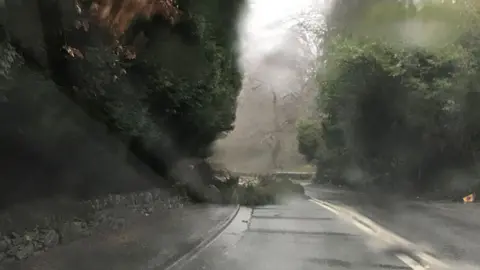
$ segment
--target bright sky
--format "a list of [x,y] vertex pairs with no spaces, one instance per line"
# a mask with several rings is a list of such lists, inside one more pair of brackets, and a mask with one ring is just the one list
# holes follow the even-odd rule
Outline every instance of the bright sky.
[[320,1],[318,0],[248,0],[249,4],[245,15],[243,23],[240,28],[242,39],[242,43],[243,53],[245,57],[252,60],[260,56],[264,53],[279,45],[288,26],[294,22],[294,18],[303,12],[310,10],[313,3]]
[[313,0],[298,0],[294,1],[290,0],[251,0],[249,4],[250,9],[249,20],[249,26],[271,26],[278,25],[277,23],[288,18],[293,16],[303,11],[306,11],[311,4]]

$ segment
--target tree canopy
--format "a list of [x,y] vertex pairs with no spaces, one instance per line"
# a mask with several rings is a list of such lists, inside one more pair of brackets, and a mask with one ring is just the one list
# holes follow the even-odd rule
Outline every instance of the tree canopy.
[[[9,132],[6,128],[2,133],[14,133],[19,129],[45,134],[50,137],[45,144],[55,145],[55,138],[70,141],[76,132],[71,127],[67,128],[57,120],[76,121],[67,107],[76,106],[95,120],[108,126],[109,133],[120,139],[135,155],[163,176],[167,175],[170,167],[182,158],[189,157],[203,158],[209,155],[211,144],[221,135],[232,130],[235,118],[236,100],[241,84],[241,75],[237,67],[236,34],[237,19],[243,6],[243,0],[224,1],[216,0],[199,1],[179,0],[175,2],[168,0],[144,1],[127,0],[111,1],[57,1],[43,0],[22,2],[6,0],[1,14],[7,13],[6,19],[1,21],[0,86],[6,104],[14,109],[10,113],[21,114],[31,119],[27,122],[15,123]],[[74,103],[66,105],[59,96],[66,97]],[[64,133],[66,128],[71,136],[67,138]]]
[[[350,2],[338,1],[327,20],[326,35],[324,50],[324,64],[318,72],[317,111],[311,116],[312,120],[299,126],[299,149],[308,159],[317,158],[317,180],[351,184],[360,178],[362,184],[371,184],[392,190],[425,192],[444,188],[450,179],[445,179],[445,173],[451,170],[475,171],[480,143],[479,137],[480,131],[478,81],[480,73],[478,11],[466,2],[424,5],[420,8],[401,4],[396,1],[372,1]],[[465,184],[465,189],[474,188],[471,184]]]

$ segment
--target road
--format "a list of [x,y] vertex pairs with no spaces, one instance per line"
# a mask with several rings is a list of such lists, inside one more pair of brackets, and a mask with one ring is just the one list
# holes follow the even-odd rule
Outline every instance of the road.
[[258,207],[253,209],[243,208],[227,229],[208,245],[192,257],[181,262],[168,269],[197,270],[203,269],[222,270],[241,270],[316,269],[329,270],[352,269],[364,270],[371,269],[379,270],[400,269],[413,269],[407,258],[389,252],[375,244],[373,239],[352,223],[314,202],[304,199],[295,199],[284,205]]
[[450,202],[422,201],[421,199],[415,201],[404,199],[400,197],[382,194],[365,194],[334,188],[329,188],[318,186],[310,186],[305,188],[308,195],[328,201],[334,204],[347,206],[383,227],[409,241],[414,242],[417,248],[432,254],[449,264],[451,269],[480,269],[480,208],[478,204],[466,204]]
[[[339,189],[308,185],[305,192],[313,199],[293,199],[282,205],[240,209],[234,219],[223,230],[225,222],[235,213],[237,208],[225,206],[194,206],[165,213],[155,212],[148,216],[142,215],[126,225],[122,230],[96,234],[67,245],[61,245],[49,251],[32,257],[25,261],[13,262],[0,269],[36,269],[82,269],[197,270],[233,270],[294,269],[337,270],[343,269],[376,270],[408,269],[421,270],[427,269],[438,270],[454,269],[473,270],[480,269],[480,210],[477,204],[463,204],[405,200],[400,197],[366,194]],[[416,260],[427,264],[417,265]]]

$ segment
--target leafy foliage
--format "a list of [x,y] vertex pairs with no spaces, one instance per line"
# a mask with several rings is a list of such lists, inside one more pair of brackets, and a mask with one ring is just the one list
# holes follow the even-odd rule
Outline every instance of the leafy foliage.
[[[324,70],[318,71],[322,86],[318,95],[315,119],[321,123],[322,129],[314,131],[316,139],[305,139],[305,126],[299,126],[301,144],[316,146],[319,180],[353,183],[360,178],[362,183],[373,183],[378,186],[394,190],[402,189],[420,191],[432,190],[442,185],[438,177],[442,172],[454,168],[465,168],[476,164],[476,155],[480,149],[478,134],[480,130],[478,110],[475,105],[478,100],[477,82],[480,74],[478,52],[478,16],[462,6],[452,4],[431,5],[412,13],[409,7],[397,6],[384,9],[404,16],[391,16],[380,23],[374,15],[380,1],[364,3],[363,11],[348,18],[358,18],[354,25],[344,21],[343,30],[333,26],[327,41]],[[418,39],[422,33],[412,33],[420,28],[447,22],[448,28],[442,28],[442,38],[431,40]],[[405,31],[411,31],[405,36],[390,36],[395,27],[405,27]],[[360,22],[371,26],[370,31],[355,35],[359,30],[348,26],[360,26]],[[385,35],[377,28],[390,29],[389,35]],[[408,27],[412,20],[418,23],[417,28]],[[313,152],[304,152],[309,159]],[[379,26],[375,26],[372,22],[377,22]],[[350,32],[344,29],[356,29]],[[336,24],[334,19],[329,24]]]
[[[185,157],[205,157],[209,155],[210,146],[217,137],[231,130],[235,119],[236,99],[240,90],[241,76],[236,64],[237,53],[234,47],[236,36],[236,21],[243,4],[241,0],[227,1],[213,0],[200,2],[185,0],[180,0],[175,3],[169,0],[147,1],[69,1],[65,2],[40,0],[38,6],[19,5],[7,0],[6,9],[9,15],[4,27],[6,34],[1,47],[9,49],[1,54],[2,90],[22,88],[22,95],[29,92],[35,104],[42,107],[42,97],[33,86],[29,88],[22,81],[22,76],[27,79],[35,74],[49,85],[47,93],[63,93],[92,118],[108,126],[110,133],[121,139],[134,154],[167,179],[177,182],[183,180],[167,177],[172,166]],[[11,68],[19,66],[20,72],[6,74]],[[21,107],[25,104],[11,102],[13,106]],[[26,22],[15,18],[28,18]]]
[[321,128],[319,123],[315,121],[311,120],[301,120],[297,125],[297,130],[298,149],[300,153],[304,155],[307,161],[312,161],[316,156],[316,151],[320,148],[319,141],[319,135],[321,132]]

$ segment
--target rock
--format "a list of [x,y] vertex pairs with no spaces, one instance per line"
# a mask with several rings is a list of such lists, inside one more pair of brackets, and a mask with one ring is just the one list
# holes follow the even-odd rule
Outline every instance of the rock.
[[64,245],[64,243],[68,243],[72,241],[80,238],[85,235],[84,223],[79,221],[76,221],[72,222],[68,222],[63,225],[60,231],[61,237],[61,241]]
[[153,196],[151,192],[145,192],[144,197],[144,203],[147,204],[152,204],[153,202]]
[[35,241],[33,242],[32,242],[34,246],[35,253],[34,255],[38,252],[44,249],[44,246],[42,241]]
[[12,245],[12,241],[9,237],[5,236],[4,235],[3,240],[8,244],[6,245],[10,245],[8,246]]
[[118,194],[114,196],[115,204],[116,205],[121,204],[119,203],[123,200],[122,199],[121,195],[118,195]]
[[214,178],[215,180],[220,182],[224,182],[224,183],[228,181],[230,179],[226,176],[222,175],[215,175]]
[[96,210],[100,210],[101,208],[100,200],[96,199],[91,201],[92,208]]
[[39,236],[37,231],[31,231],[33,232],[29,232],[24,235],[24,240],[27,242],[31,242],[35,240],[39,240],[38,239]]
[[131,206],[135,207],[136,206],[138,205],[137,198],[136,199],[136,194],[131,194],[129,197]]
[[166,203],[166,208],[171,209],[174,207],[174,200],[169,198]]
[[2,239],[1,241],[0,239],[0,252],[4,252],[8,249],[9,245],[9,244],[6,240]]
[[9,240],[11,241],[10,245],[15,246],[17,246],[22,244],[27,241],[26,240],[26,239],[15,233],[12,233],[12,238]]
[[101,224],[105,222],[106,220],[107,222],[108,216],[108,215],[106,211],[101,211],[97,213],[96,212],[94,219],[97,224]]
[[154,210],[154,208],[152,207],[146,207],[143,212],[143,214],[148,215],[152,214]]
[[160,189],[154,189],[152,192],[154,198],[152,199],[157,200],[160,198],[161,194],[161,193]]
[[0,262],[1,262],[8,256],[3,252],[1,252],[0,255]]
[[16,259],[21,260],[25,259],[34,254],[34,247],[32,243],[30,243],[25,246],[22,246],[18,247],[17,251],[15,254]]
[[53,247],[57,245],[59,241],[59,237],[58,233],[54,230],[51,230],[47,232],[43,241],[43,245],[47,248],[49,248]]
[[107,207],[111,206],[110,201],[108,198],[104,198],[103,200],[102,198],[101,205],[102,209],[109,208]]
[[30,235],[26,235],[25,234],[24,239],[26,242],[31,242],[33,240],[31,236]]

